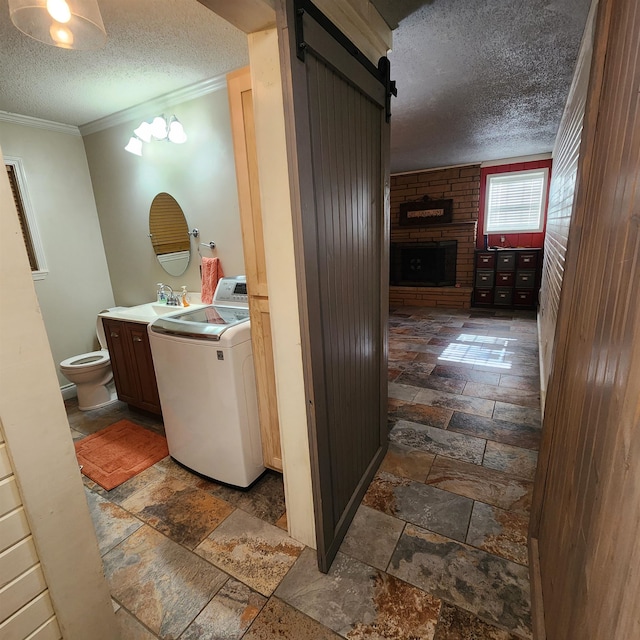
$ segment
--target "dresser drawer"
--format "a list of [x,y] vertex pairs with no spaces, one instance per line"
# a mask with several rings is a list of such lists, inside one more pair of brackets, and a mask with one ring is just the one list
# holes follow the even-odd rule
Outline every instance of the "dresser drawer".
[[513,299],[513,288],[506,288],[496,287],[494,297],[494,305],[502,305],[511,306]]
[[494,272],[491,270],[476,270],[475,284],[476,288],[490,288],[494,286]]
[[515,252],[509,251],[498,251],[496,259],[496,267],[497,271],[511,271],[515,270],[516,260],[516,256]]
[[513,271],[507,271],[505,272],[498,272],[496,275],[496,287],[511,287],[514,285],[515,275]]
[[495,265],[495,252],[478,252],[476,255],[476,267],[479,269],[493,269]]
[[534,306],[534,293],[533,288],[529,290],[516,290],[514,297],[514,306],[519,307],[529,307],[529,308]]
[[482,305],[489,305],[493,303],[493,289],[474,289],[474,300],[475,304]]
[[536,276],[535,271],[519,271],[516,273],[515,284],[516,288],[523,289],[534,288],[535,286]]
[[519,269],[535,269],[537,265],[538,252],[520,252],[518,255],[517,265]]

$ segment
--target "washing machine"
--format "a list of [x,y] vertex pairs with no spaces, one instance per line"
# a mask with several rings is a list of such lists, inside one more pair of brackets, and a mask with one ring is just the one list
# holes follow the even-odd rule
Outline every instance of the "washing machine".
[[243,276],[220,279],[211,305],[160,317],[149,325],[148,330],[169,451],[172,457],[187,468],[215,480],[238,487],[247,487],[264,472],[251,339],[246,281]]

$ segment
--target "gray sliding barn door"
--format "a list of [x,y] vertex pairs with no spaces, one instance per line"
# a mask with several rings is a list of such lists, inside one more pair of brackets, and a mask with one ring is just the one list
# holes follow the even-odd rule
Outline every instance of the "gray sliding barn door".
[[285,50],[281,50],[285,75],[285,101],[289,116],[287,134],[291,162],[297,261],[300,277],[302,339],[311,451],[319,569],[327,572],[357,508],[387,449],[387,349],[386,324],[388,313],[388,183],[389,129],[387,110],[390,85],[386,57],[376,68],[348,50],[350,43],[308,2],[282,0],[278,23]]

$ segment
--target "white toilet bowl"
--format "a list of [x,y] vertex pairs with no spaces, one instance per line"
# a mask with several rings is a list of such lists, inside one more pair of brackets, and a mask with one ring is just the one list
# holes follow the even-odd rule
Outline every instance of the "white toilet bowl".
[[107,405],[117,398],[109,383],[113,380],[113,373],[111,367],[109,353],[106,347],[102,318],[98,316],[96,326],[98,338],[102,349],[71,357],[62,361],[59,365],[60,372],[68,379],[76,385],[79,409],[84,411],[98,408]]

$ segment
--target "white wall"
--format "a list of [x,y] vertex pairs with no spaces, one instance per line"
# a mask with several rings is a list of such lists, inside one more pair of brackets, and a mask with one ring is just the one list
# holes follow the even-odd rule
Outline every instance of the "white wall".
[[[66,358],[97,348],[96,331],[96,316],[102,309],[112,306],[114,302],[83,143],[80,136],[0,121],[0,141],[5,155],[22,158],[30,198],[38,225],[49,272],[45,279],[36,282],[35,286],[53,357],[56,364]],[[3,305],[11,306],[12,292],[3,292]],[[69,383],[59,372],[58,379],[61,385]]]
[[[222,89],[207,95],[163,109],[166,116],[175,114],[184,126],[188,139],[182,146],[160,140],[145,144],[142,158],[123,150],[139,120],[117,125],[85,136],[84,141],[115,299],[118,305],[130,306],[151,301],[155,297],[156,282],[164,282],[175,288],[186,285],[190,291],[200,291],[199,257],[196,251],[196,243],[214,241],[217,246],[213,253],[206,247],[200,247],[203,256],[219,256],[226,276],[244,273],[244,264],[227,91]],[[202,235],[192,242],[192,259],[184,276],[169,276],[157,262],[149,237],[148,215],[152,199],[160,192],[170,193],[181,206],[190,229],[197,227]],[[158,114],[150,111],[148,118]]]
[[[107,583],[103,576],[102,565],[56,375],[56,363],[52,360],[23,241],[20,232],[6,174],[0,176],[0,351],[0,407],[1,425],[26,516],[60,628],[65,640],[112,640],[117,634]],[[13,624],[15,618],[0,626],[0,638],[23,637]],[[35,611],[26,611],[25,622],[34,622]],[[1,549],[7,540],[3,536]]]

